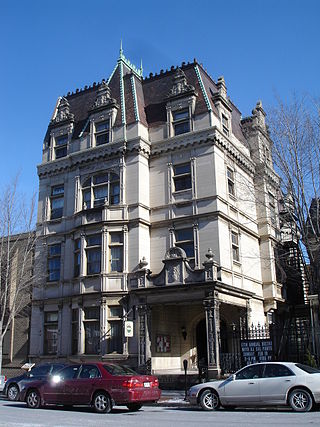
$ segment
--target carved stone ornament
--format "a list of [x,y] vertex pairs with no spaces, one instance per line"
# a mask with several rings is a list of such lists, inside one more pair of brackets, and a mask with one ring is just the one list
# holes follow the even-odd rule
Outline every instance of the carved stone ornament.
[[168,98],[183,94],[190,92],[194,92],[195,88],[191,85],[187,84],[187,82],[185,74],[180,68],[178,68],[174,76],[173,81],[173,86],[172,88],[169,92],[167,96]]
[[168,269],[168,281],[169,283],[176,282],[181,282],[181,270],[180,265],[170,265]]
[[75,115],[70,112],[70,105],[68,101],[65,97],[62,97],[57,108],[57,113],[54,119],[52,119],[52,123],[58,123],[69,120],[73,120]]
[[94,104],[92,108],[93,109],[95,109],[103,107],[108,107],[116,104],[116,100],[112,98],[111,97],[111,93],[110,89],[105,80],[102,80],[102,81],[97,92],[97,96]]
[[186,254],[184,250],[178,247],[172,247],[166,252],[165,256],[165,260],[179,258],[186,258]]

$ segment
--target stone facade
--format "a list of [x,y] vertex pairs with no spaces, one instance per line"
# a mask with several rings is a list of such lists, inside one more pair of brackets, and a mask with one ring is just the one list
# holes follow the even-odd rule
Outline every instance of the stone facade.
[[[121,53],[110,79],[59,98],[44,141],[42,163],[38,166],[39,184],[38,228],[39,242],[35,257],[36,267],[48,276],[34,289],[32,309],[30,355],[33,359],[59,358],[73,360],[88,358],[119,361],[160,374],[180,374],[183,370],[183,360],[188,360],[188,373],[197,372],[199,365],[206,366],[213,375],[220,373],[221,330],[240,323],[264,323],[268,312],[273,311],[283,302],[281,284],[277,282],[274,259],[274,248],[278,240],[278,217],[276,199],[279,182],[273,168],[271,154],[272,145],[265,123],[265,113],[259,101],[250,117],[242,120],[240,112],[228,97],[224,79],[213,80],[197,61],[143,78],[141,69],[137,69]],[[133,321],[134,337],[124,337],[124,321]]]

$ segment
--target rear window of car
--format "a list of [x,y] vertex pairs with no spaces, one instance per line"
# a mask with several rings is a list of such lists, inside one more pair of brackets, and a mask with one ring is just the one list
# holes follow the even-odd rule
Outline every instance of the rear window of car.
[[130,368],[126,366],[120,365],[103,365],[103,367],[106,371],[112,375],[138,375],[135,371]]
[[316,368],[314,368],[310,366],[302,364],[296,364],[294,365],[305,372],[309,373],[310,374],[320,373],[320,370]]

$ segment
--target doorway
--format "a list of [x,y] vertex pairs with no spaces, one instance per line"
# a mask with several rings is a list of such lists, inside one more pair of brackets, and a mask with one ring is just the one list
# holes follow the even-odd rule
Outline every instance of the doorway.
[[196,335],[197,357],[197,365],[199,369],[204,368],[208,366],[207,344],[206,319],[205,318],[201,320],[200,320],[196,327]]

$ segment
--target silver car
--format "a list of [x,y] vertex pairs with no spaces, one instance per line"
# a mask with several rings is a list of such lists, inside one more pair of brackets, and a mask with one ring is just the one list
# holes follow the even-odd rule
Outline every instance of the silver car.
[[290,405],[294,411],[303,412],[310,411],[314,405],[320,403],[320,370],[303,364],[287,362],[271,362],[269,363],[260,363],[247,366],[243,368],[225,380],[208,382],[196,385],[190,388],[188,392],[187,399],[191,404],[199,405],[205,410],[217,410],[221,405],[226,408],[233,408],[239,406],[257,406]]

